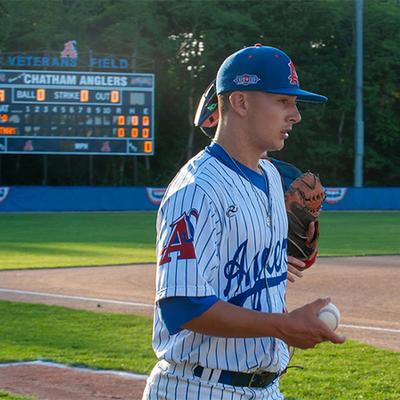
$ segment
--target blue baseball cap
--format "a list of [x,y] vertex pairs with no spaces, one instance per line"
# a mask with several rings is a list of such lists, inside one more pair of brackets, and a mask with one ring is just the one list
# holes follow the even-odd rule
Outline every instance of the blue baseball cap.
[[299,80],[293,63],[286,53],[276,48],[257,44],[251,47],[247,47],[234,53],[224,60],[218,71],[216,81],[216,90],[218,94],[235,91],[261,91],[270,93],[297,96],[299,101],[322,103],[327,101],[328,97],[300,89]]

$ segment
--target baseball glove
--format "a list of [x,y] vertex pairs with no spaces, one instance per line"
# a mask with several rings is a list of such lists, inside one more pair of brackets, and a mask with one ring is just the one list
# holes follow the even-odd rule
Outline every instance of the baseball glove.
[[[318,176],[310,172],[303,174],[293,181],[285,194],[285,204],[289,222],[288,241],[288,254],[301,260],[306,264],[304,269],[308,268],[314,263],[318,249],[317,242],[319,235],[319,223],[318,219],[322,204],[325,198],[325,194],[324,189]],[[315,222],[314,226],[315,228],[312,237],[310,237],[310,223]]]

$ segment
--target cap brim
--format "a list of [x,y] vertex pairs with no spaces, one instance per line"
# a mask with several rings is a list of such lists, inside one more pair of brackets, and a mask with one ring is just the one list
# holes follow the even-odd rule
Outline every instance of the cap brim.
[[290,88],[292,89],[284,88],[286,89],[282,89],[268,90],[269,93],[280,94],[282,94],[292,96],[297,96],[297,100],[300,101],[306,102],[323,103],[327,101],[329,99],[325,96],[306,91],[299,88]]

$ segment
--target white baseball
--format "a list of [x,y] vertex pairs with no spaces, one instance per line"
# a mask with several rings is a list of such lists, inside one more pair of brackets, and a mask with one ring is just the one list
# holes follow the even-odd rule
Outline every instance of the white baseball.
[[329,303],[329,304],[322,308],[319,312],[318,316],[330,329],[334,331],[338,328],[340,321],[340,312],[338,308],[332,303]]

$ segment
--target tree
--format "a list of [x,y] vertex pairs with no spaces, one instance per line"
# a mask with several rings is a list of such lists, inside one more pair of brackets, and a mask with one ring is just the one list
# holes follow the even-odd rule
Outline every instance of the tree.
[[[137,59],[139,71],[154,72],[156,77],[156,148],[154,157],[138,158],[134,166],[130,157],[93,157],[93,166],[97,169],[95,184],[134,184],[132,170],[138,170],[137,185],[165,185],[188,158],[209,142],[192,123],[197,102],[206,86],[215,78],[219,65],[231,53],[241,48],[258,42],[284,49],[294,60],[302,87],[329,96],[327,105],[299,104],[304,121],[295,128],[284,150],[273,155],[296,164],[304,170],[310,169],[319,173],[325,185],[351,185],[353,181],[354,113],[354,2],[346,0],[251,0],[167,0],[163,1],[127,0],[44,0],[40,2],[33,0],[0,0],[0,51],[59,51],[61,43],[73,39],[78,41],[79,51],[127,55]],[[364,43],[365,185],[399,185],[400,165],[398,150],[400,143],[400,79],[398,71],[400,63],[400,3],[395,0],[366,0],[364,14]],[[50,161],[59,174],[48,177],[53,184],[87,184],[87,158],[54,156]],[[25,156],[1,156],[7,184],[39,183],[42,169],[39,157],[28,161],[38,163],[28,178],[11,172],[28,160]],[[79,164],[84,173],[74,173],[75,164]]]

